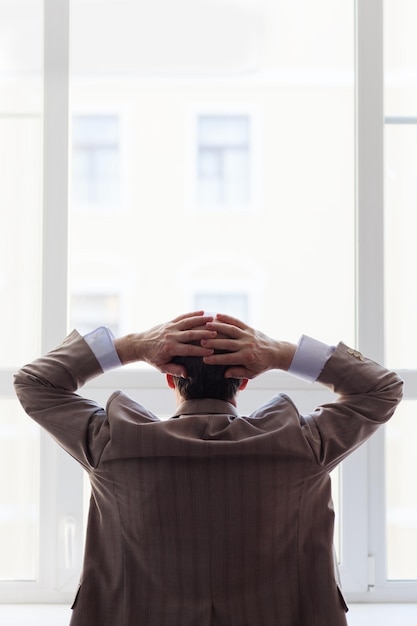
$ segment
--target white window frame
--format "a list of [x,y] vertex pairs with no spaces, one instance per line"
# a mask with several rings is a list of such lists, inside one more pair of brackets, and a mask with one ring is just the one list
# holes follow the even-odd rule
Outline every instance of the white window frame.
[[[261,132],[260,128],[261,122],[260,107],[253,103],[222,101],[218,102],[195,102],[189,104],[186,114],[186,141],[185,174],[186,208],[189,213],[205,213],[248,214],[259,213],[261,204],[260,180],[261,172],[261,138]],[[249,120],[249,169],[250,173],[249,186],[250,197],[248,204],[242,205],[220,205],[202,206],[197,203],[198,140],[198,121],[200,116],[246,116]]]
[[[383,249],[383,127],[382,0],[356,0],[356,121],[357,309],[357,348],[383,363],[384,328],[383,309],[384,304]],[[45,80],[44,103],[46,114],[44,124],[44,236],[42,319],[42,352],[46,351],[59,343],[66,334],[67,302],[68,132],[69,0],[45,0]],[[348,601],[373,602],[416,602],[417,581],[387,581],[385,575],[384,435],[382,430],[342,465],[343,550],[341,572]],[[39,581],[0,583],[0,602],[70,602],[81,565],[83,535],[83,476],[78,466],[54,444],[46,434],[41,437],[40,546]],[[112,388],[121,387],[168,414],[171,401],[168,391],[161,394],[162,377],[155,371],[132,372],[127,368],[99,378],[85,392],[104,399]],[[274,389],[288,390],[303,411],[326,399],[329,394],[315,385],[308,387],[282,373],[271,373],[254,381],[246,396],[242,395],[242,411],[249,410]],[[417,398],[417,371],[399,371],[405,382],[405,398]],[[6,397],[14,397],[11,370],[1,370],[0,375],[0,393]],[[198,112],[209,110],[199,106]]]
[[[68,155],[69,69],[69,0],[44,0],[44,111],[48,112],[44,117],[43,204],[44,208],[43,223],[42,303],[41,320],[41,351],[45,352],[61,341],[66,332],[67,298]],[[16,602],[67,602],[71,598],[81,564],[82,536],[82,491],[70,487],[73,481],[75,485],[80,484],[82,473],[45,433],[41,433],[39,515],[39,578],[33,582],[6,582],[0,584],[0,601],[11,603]],[[6,397],[14,397],[11,377],[13,372],[5,372],[7,376],[0,389]]]

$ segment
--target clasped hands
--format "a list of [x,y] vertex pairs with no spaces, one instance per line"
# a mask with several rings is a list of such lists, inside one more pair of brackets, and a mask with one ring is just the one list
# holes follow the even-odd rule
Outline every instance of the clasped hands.
[[115,346],[122,363],[145,361],[164,373],[168,373],[176,376],[187,377],[185,366],[171,362],[174,356],[195,356],[203,358],[204,362],[210,365],[216,364],[228,366],[224,376],[236,378],[253,378],[269,369],[288,369],[295,350],[293,344],[274,340],[237,319],[228,315],[218,314],[214,317],[200,310],[182,315],[169,322],[154,327],[147,331],[128,335],[115,340]]

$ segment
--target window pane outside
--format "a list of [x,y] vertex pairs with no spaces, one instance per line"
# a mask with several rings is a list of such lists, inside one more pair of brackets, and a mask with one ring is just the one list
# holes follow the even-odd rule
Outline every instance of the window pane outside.
[[37,569],[38,561],[39,489],[39,428],[25,415],[16,399],[0,399],[0,494],[0,580],[36,580],[38,573]]
[[[264,1],[256,2],[235,2],[226,7],[198,0],[188,6],[187,19],[178,24],[176,39],[185,45],[192,33],[200,32],[201,12],[207,12],[206,31],[183,56],[180,46],[170,46],[168,41],[149,44],[145,57],[139,50],[143,43],[132,23],[158,38],[152,5],[139,3],[110,3],[99,21],[91,3],[71,2],[71,100],[74,113],[86,107],[100,116],[105,108],[120,112],[120,121],[127,128],[120,149],[120,162],[133,174],[121,193],[130,199],[121,214],[116,205],[103,216],[71,210],[70,273],[73,285],[90,275],[90,265],[79,260],[89,256],[131,277],[125,288],[130,304],[119,330],[125,332],[154,325],[156,319],[173,317],[193,307],[193,294],[203,271],[221,292],[237,282],[239,291],[249,292],[256,302],[247,320],[271,335],[297,341],[302,332],[333,343],[342,337],[349,344],[354,342],[354,46],[354,18],[352,2],[336,8],[330,0],[320,0],[318,4]],[[202,194],[208,202],[219,202],[221,180],[224,202],[240,205],[248,199],[253,178],[261,191],[254,212],[224,212],[207,215],[190,209],[198,186],[196,160],[199,144],[198,119],[203,120],[201,135],[205,142],[200,165]],[[229,32],[219,63],[218,48],[222,46],[221,34],[213,37],[216,12],[222,11],[222,22]],[[163,8],[171,15],[171,4],[166,0]],[[220,120],[229,119],[227,133]],[[222,148],[225,136],[231,148]]]
[[417,342],[416,320],[417,316],[417,292],[415,286],[415,269],[417,265],[417,248],[416,244],[417,218],[416,206],[417,202],[416,176],[417,172],[417,125],[399,125],[385,125],[385,257],[386,266],[385,289],[386,315],[386,361],[392,368],[417,369],[417,357],[415,349]]
[[[42,186],[43,62],[43,2],[36,0],[14,2],[2,0],[0,4],[0,258],[0,368],[10,381],[17,367],[36,357],[40,349],[41,258],[42,228]],[[37,429],[24,413],[14,396],[10,398],[7,386],[0,393],[0,581],[35,581],[38,577],[39,484],[39,437]]]
[[[386,360],[389,367],[417,370],[416,346],[417,340],[416,324],[417,302],[415,283],[415,269],[417,265],[415,234],[417,230],[416,204],[417,200],[416,182],[417,144],[417,84],[415,79],[417,68],[417,48],[415,34],[417,19],[417,4],[411,0],[384,0],[384,108],[386,117],[384,162],[385,168],[385,216],[385,262]],[[417,395],[412,376],[404,387],[405,399],[386,428],[386,514],[387,578],[391,580],[417,580],[416,558],[417,552],[417,501],[412,478],[416,473],[414,445],[417,433],[416,401],[406,398]]]
[[[196,267],[203,257],[214,260],[211,270],[218,280],[238,278],[252,287],[254,274],[259,278],[259,313],[248,320],[274,335],[295,340],[302,331],[332,342],[336,336],[353,342],[353,97],[353,6],[336,7],[328,0],[312,6],[305,0],[301,9],[304,19],[300,20],[300,3],[246,2],[242,4],[261,7],[265,30],[254,28],[255,20],[241,21],[233,31],[234,19],[225,20],[227,34],[221,54],[215,57],[219,42],[210,36],[192,60],[188,49],[182,58],[190,60],[202,77],[208,66],[235,73],[255,66],[272,73],[260,87],[259,80],[233,83],[193,85],[191,80],[163,81],[152,90],[144,78],[151,68],[166,68],[168,56],[159,42],[140,56],[108,33],[122,32],[131,45],[145,45],[145,37],[138,36],[137,27],[151,31],[144,20],[136,21],[124,13],[136,3],[114,3],[117,14],[111,15],[112,7],[97,21],[97,3],[73,3],[73,101],[77,106],[92,101],[116,106],[121,102],[132,106],[131,139],[127,152],[133,172],[131,207],[122,218],[109,216],[99,220],[71,213],[70,272],[75,276],[80,266],[88,276],[91,266],[81,261],[89,254],[105,267],[112,263],[115,274],[127,275],[131,309],[120,325],[121,332],[155,323],[155,315],[176,315],[192,302],[186,287],[189,266]],[[223,224],[220,238],[218,224],[209,224],[199,219],[186,219],[196,237],[187,235],[187,245],[180,252],[178,244],[186,216],[186,197],[193,173],[186,158],[187,106],[201,99],[218,105],[235,103],[237,112],[243,103],[257,101],[261,114],[263,130],[259,138],[263,198],[258,219],[236,221],[235,215]],[[40,353],[36,333],[19,323],[37,343],[23,342],[23,353]],[[103,67],[124,74],[124,86],[112,82],[111,72],[104,78]],[[38,152],[29,169],[40,184],[40,156]],[[30,266],[40,256],[40,237],[34,238]],[[229,255],[221,273],[217,271],[216,259]],[[37,316],[39,301],[31,299],[30,316]],[[40,231],[40,211],[35,226],[29,221],[31,233]],[[197,18],[194,11],[186,28],[188,34],[194,31],[192,20]],[[152,9],[148,8],[150,24],[158,24]],[[21,102],[40,102],[39,94]],[[219,9],[214,5],[211,26],[219,24],[213,14]],[[115,164],[108,159],[106,177]],[[38,4],[30,1],[27,14]],[[210,41],[217,45],[206,54]],[[235,1],[233,10],[239,11],[240,3]],[[333,48],[334,55],[329,59],[328,48]],[[210,20],[204,25],[210,35]],[[30,59],[41,57],[40,49]],[[40,290],[32,280],[37,297]],[[96,45],[91,46],[93,31]],[[41,115],[41,106],[33,108]],[[32,195],[28,204],[34,207]],[[235,39],[231,46],[230,32]]]
[[[100,116],[104,108],[119,112],[120,124],[127,129],[118,156],[132,174],[121,194],[131,199],[121,213],[116,201],[113,210],[92,215],[78,212],[73,199],[70,220],[69,267],[73,296],[80,292],[76,284],[86,283],[105,285],[109,276],[109,294],[116,280],[121,298],[130,303],[118,328],[120,333],[153,326],[156,322],[196,308],[220,310],[220,306],[274,337],[296,341],[303,332],[333,344],[341,338],[353,345],[355,312],[354,295],[354,3],[335,4],[328,0],[277,3],[273,0],[232,2],[212,29],[218,9],[225,5],[194,0],[185,20],[177,25],[175,46],[158,38],[152,3],[109,4],[99,21],[90,3],[71,2],[71,99],[74,115],[84,107]],[[207,205],[223,203],[244,207],[253,194],[254,180],[260,191],[252,212],[242,210],[208,213],[195,210],[196,190]],[[88,303],[73,298],[72,320],[88,317]],[[191,33],[200,33],[201,12],[206,12],[205,31],[184,54]],[[338,511],[339,481],[334,473],[335,505]],[[227,45],[223,46],[218,24],[227,28]],[[167,0],[157,5],[171,16],[171,3]],[[336,548],[341,555],[339,521],[336,526]],[[246,303],[234,301],[236,294],[248,294]],[[248,5],[255,14],[246,21]],[[140,51],[147,36],[146,54]]]
[[415,446],[417,439],[417,421],[416,417],[417,401],[402,401],[395,416],[386,426],[386,441],[387,445],[386,456],[387,540],[387,573],[388,579],[417,579],[417,491],[413,480],[417,473]]
[[36,356],[39,345],[40,282],[41,237],[42,233],[41,213],[43,82],[42,70],[43,32],[42,26],[43,2],[39,0],[29,0],[17,2],[2,0],[0,6],[0,227],[0,302],[0,367],[16,366],[30,355]]
[[415,78],[417,70],[417,61],[415,31],[417,20],[417,4],[412,0],[384,0],[384,63],[385,67],[384,76],[385,89],[384,98],[384,110],[386,116],[415,116],[417,111],[417,84]]
[[[0,366],[5,367],[18,364],[38,353],[40,320],[41,196],[41,160],[42,156],[41,133],[41,118],[39,110],[25,113],[4,111],[0,115],[0,171],[2,172],[0,186],[0,203],[3,208],[0,212],[0,295],[2,305],[0,309],[0,339],[2,348],[0,352]],[[27,98],[32,95],[32,90],[27,88]],[[0,96],[0,112],[2,107]]]

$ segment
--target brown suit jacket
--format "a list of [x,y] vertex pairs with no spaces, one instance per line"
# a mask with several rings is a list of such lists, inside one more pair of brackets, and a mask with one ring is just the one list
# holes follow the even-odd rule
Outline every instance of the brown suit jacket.
[[325,405],[302,417],[289,397],[279,394],[248,417],[239,416],[233,405],[219,400],[184,401],[176,418],[163,422],[118,390],[111,396],[105,409],[75,393],[77,388],[102,371],[86,342],[74,331],[60,347],[20,370],[16,376],[16,391],[26,411],[43,427],[89,472],[92,490],[83,572],[80,587],[73,607],[72,626],[345,626],[345,607],[335,576],[332,551],[334,513],[331,502],[329,472],[392,415],[401,395],[401,382],[397,376],[340,343],[318,379],[335,390],[339,401]]

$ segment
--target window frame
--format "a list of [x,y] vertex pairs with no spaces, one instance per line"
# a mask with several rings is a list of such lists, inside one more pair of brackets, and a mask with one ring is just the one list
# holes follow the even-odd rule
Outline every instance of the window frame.
[[[357,347],[372,358],[384,362],[384,321],[382,313],[384,304],[383,249],[383,60],[383,0],[356,0],[356,160],[356,223]],[[44,0],[45,30],[44,103],[47,114],[44,118],[44,188],[42,330],[41,351],[45,352],[59,343],[66,334],[67,304],[68,147],[69,91],[69,0]],[[374,437],[346,460],[342,468],[343,550],[341,572],[347,599],[352,602],[416,601],[417,581],[387,581],[385,575],[384,433],[382,428]],[[72,598],[81,565],[83,537],[83,471],[42,432],[41,442],[40,545],[39,579],[35,582],[0,582],[0,602],[69,602]],[[145,371],[140,375],[127,369],[101,377],[85,390],[104,398],[110,389],[119,386],[134,394],[140,391],[142,402],[153,401],[157,395],[161,397],[161,410],[168,411],[169,393],[160,394],[161,378],[156,372]],[[285,389],[305,403],[320,402],[327,394],[315,385],[308,386],[281,373],[273,373],[253,382],[248,402],[262,401],[270,390]],[[407,398],[417,399],[417,371],[401,371]],[[196,104],[186,120],[190,146],[195,151],[195,112],[214,110]],[[14,397],[11,369],[1,369],[0,374],[0,393],[6,397]],[[252,105],[242,105],[242,110],[252,111],[254,121],[257,117]],[[255,201],[252,212],[258,209]],[[190,200],[190,211],[195,208]]]

